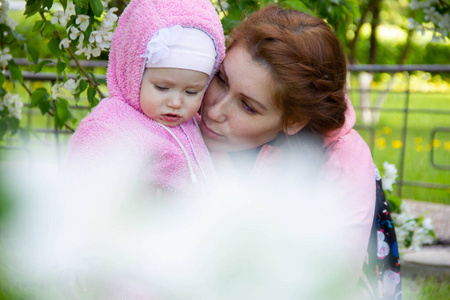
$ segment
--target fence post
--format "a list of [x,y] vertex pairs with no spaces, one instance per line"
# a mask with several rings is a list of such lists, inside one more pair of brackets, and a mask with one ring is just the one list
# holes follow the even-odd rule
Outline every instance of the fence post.
[[406,72],[405,72],[407,76],[407,84],[405,93],[406,93],[404,112],[403,124],[402,133],[402,140],[401,138],[402,144],[400,158],[399,178],[397,188],[397,194],[401,199],[402,195],[402,192],[404,172],[405,153],[406,147],[407,131],[408,119],[409,109],[410,87],[410,72],[408,71]]

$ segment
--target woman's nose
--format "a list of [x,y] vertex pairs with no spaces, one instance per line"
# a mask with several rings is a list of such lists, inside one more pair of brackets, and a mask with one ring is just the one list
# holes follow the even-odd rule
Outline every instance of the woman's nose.
[[228,100],[227,95],[222,95],[222,97],[218,97],[213,101],[207,101],[207,103],[205,103],[207,106],[206,110],[208,118],[219,123],[225,122],[227,120],[227,116],[228,112],[227,110],[229,98]]
[[172,108],[177,109],[181,108],[182,104],[182,97],[180,95],[176,94],[171,96],[170,99],[168,99],[167,103],[166,103],[168,107]]

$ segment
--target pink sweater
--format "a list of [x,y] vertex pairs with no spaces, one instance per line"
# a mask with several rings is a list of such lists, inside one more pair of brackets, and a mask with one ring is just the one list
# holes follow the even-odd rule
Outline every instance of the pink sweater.
[[110,97],[103,99],[81,123],[69,142],[66,160],[68,166],[88,165],[107,155],[113,164],[126,164],[128,161],[116,161],[112,153],[120,153],[125,156],[117,159],[122,160],[132,157],[142,162],[142,170],[151,183],[169,190],[182,191],[191,184],[192,171],[200,184],[208,184],[208,180],[214,177],[214,169],[199,130],[192,119],[170,129],[179,142],[159,124],[145,115],[140,106],[140,88],[144,67],[144,58],[140,56],[145,53],[147,43],[159,29],[176,25],[201,29],[214,39],[217,55],[213,75],[223,59],[225,51],[223,30],[218,14],[209,0],[132,0],[120,17],[113,36],[107,72],[107,85]]

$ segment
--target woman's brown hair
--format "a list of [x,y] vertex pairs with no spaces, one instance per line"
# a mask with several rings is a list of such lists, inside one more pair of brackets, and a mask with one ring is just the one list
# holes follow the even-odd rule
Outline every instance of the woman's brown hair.
[[272,76],[275,86],[275,103],[282,112],[282,125],[286,128],[291,124],[306,124],[301,131],[310,135],[323,138],[326,134],[335,129],[342,127],[345,121],[345,112],[347,108],[345,97],[346,67],[346,57],[342,47],[336,35],[327,23],[319,18],[294,10],[285,10],[276,6],[268,6],[251,15],[232,31],[230,48],[236,45],[244,46],[255,61],[260,63],[267,67]]

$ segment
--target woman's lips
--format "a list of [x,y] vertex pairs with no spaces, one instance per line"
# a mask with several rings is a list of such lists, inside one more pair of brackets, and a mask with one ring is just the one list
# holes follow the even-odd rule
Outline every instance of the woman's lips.
[[224,136],[219,134],[212,130],[207,126],[203,120],[202,121],[200,124],[200,126],[202,133],[211,138],[215,139],[219,138],[223,138]]
[[178,122],[181,118],[181,116],[173,114],[163,114],[162,117],[163,120],[167,122],[172,123]]

